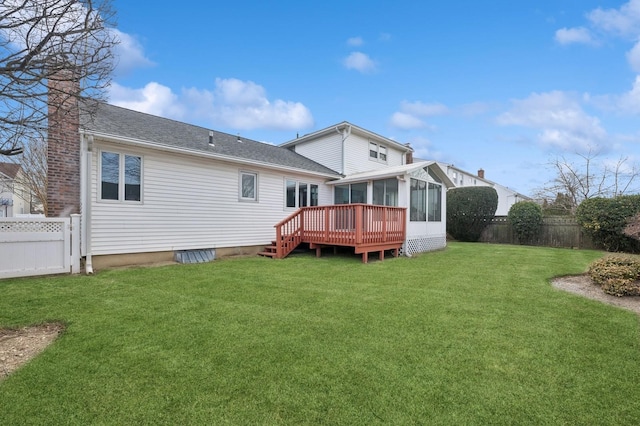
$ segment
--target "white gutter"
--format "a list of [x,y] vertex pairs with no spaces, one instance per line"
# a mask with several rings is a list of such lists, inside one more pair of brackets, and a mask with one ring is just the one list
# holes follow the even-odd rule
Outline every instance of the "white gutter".
[[261,166],[272,169],[295,173],[312,174],[312,175],[335,179],[337,175],[333,174],[311,171],[306,169],[302,169],[278,165],[257,160],[241,159],[237,157],[225,155],[187,148],[178,148],[137,139],[90,131],[81,131],[82,134],[89,135],[109,142],[113,142],[125,145],[146,147],[147,148],[174,153],[178,153],[197,156],[203,158],[208,158],[251,166]]

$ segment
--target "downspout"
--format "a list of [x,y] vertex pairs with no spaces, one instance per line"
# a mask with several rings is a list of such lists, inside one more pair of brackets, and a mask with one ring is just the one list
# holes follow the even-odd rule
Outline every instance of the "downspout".
[[92,224],[91,209],[92,201],[91,197],[92,187],[91,179],[92,163],[93,135],[88,135],[86,138],[87,145],[85,167],[83,180],[85,189],[85,213],[83,218],[85,234],[85,272],[89,275],[93,274],[91,247],[91,232]]
[[342,132],[336,125],[335,129],[337,133],[341,135],[341,147],[342,151],[341,160],[341,174],[345,175],[345,167],[346,159],[345,161],[346,153],[345,147],[346,143],[346,139],[350,136],[351,132],[351,125],[347,124]]

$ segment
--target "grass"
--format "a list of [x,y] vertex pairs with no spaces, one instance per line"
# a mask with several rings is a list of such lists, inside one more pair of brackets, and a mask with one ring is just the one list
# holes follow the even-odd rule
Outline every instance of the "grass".
[[636,424],[640,414],[640,329],[637,315],[553,289],[547,281],[553,276],[581,273],[601,252],[526,247],[454,243],[446,251],[364,264],[357,257],[296,255],[280,261],[262,258],[229,259],[206,264],[104,271],[95,275],[6,280],[0,282],[0,326],[23,326],[56,319],[67,324],[66,333],[36,359],[0,383],[0,424],[561,424]]

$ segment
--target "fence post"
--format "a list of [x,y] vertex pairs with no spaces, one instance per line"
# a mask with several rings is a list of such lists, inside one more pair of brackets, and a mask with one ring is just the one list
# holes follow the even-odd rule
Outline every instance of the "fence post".
[[75,274],[80,273],[80,218],[80,214],[71,214],[71,254],[70,252],[71,260],[71,273]]

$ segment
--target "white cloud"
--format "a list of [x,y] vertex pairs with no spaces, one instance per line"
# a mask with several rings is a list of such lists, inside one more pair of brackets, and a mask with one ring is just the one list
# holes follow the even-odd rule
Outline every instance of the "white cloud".
[[138,42],[136,38],[126,33],[124,33],[116,29],[112,29],[119,42],[114,51],[117,62],[115,73],[117,75],[125,74],[136,68],[149,67],[155,64],[145,56],[142,45]]
[[400,111],[396,112],[391,116],[390,123],[393,127],[405,130],[430,127],[422,118],[450,113],[448,107],[440,103],[425,103],[418,101],[412,102],[406,101],[402,101],[400,105]]
[[347,40],[347,45],[356,47],[364,44],[364,40],[360,37],[352,37]]
[[426,127],[426,123],[424,121],[417,117],[408,113],[402,112],[395,112],[392,116],[390,120],[390,124],[394,127],[400,129],[406,130],[413,129],[422,128]]
[[640,0],[631,0],[624,4],[618,9],[606,9],[598,8],[590,12],[587,16],[593,25],[603,31],[612,33],[624,37],[637,37],[640,33]]
[[438,103],[425,103],[418,101],[414,102],[402,101],[401,104],[401,110],[412,115],[425,117],[430,116],[447,114],[449,110],[444,104]]
[[594,43],[589,30],[583,27],[579,27],[575,28],[562,28],[556,31],[555,35],[555,39],[559,44],[566,45],[575,43],[592,44]]
[[374,61],[367,55],[361,52],[353,52],[345,58],[343,62],[344,66],[348,69],[353,69],[358,71],[364,73],[372,72],[376,70],[376,65]]
[[110,103],[115,105],[134,110],[155,115],[176,119],[182,119],[184,115],[184,110],[180,104],[177,95],[174,94],[169,87],[164,86],[156,82],[151,82],[139,89],[128,88],[113,82],[110,88]]
[[640,73],[640,42],[637,42],[634,46],[626,55],[628,61],[633,71]]
[[636,76],[634,83],[630,91],[623,94],[616,98],[614,102],[617,110],[622,113],[631,114],[640,114],[640,76]]
[[460,106],[460,113],[464,116],[475,116],[484,114],[490,111],[493,108],[490,104],[482,102],[473,102]]
[[520,126],[534,129],[538,131],[537,140],[542,145],[559,148],[566,150],[586,150],[591,149],[605,142],[607,135],[598,118],[588,115],[582,108],[579,102],[573,97],[563,92],[554,91],[540,94],[534,93],[525,99],[513,100],[511,109],[497,117],[498,124],[505,126]]
[[240,130],[257,129],[255,128],[278,130],[304,129],[313,126],[313,118],[309,109],[301,103],[277,99],[272,101],[267,98],[265,88],[253,82],[234,79],[223,79],[217,78],[213,90],[193,88],[183,89],[180,94],[173,93],[171,89],[153,81],[140,89],[133,89],[114,84],[110,89],[112,104],[152,114],[180,120],[187,118],[200,118],[215,126],[222,126]]
[[391,34],[387,33],[381,33],[379,36],[379,40],[383,42],[387,42],[391,40],[392,37]]

